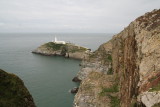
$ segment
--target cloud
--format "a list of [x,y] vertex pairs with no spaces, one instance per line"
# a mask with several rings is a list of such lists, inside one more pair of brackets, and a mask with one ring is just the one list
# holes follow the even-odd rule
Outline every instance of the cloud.
[[[0,32],[36,32],[103,32],[107,33],[114,32],[112,33],[118,32],[128,25],[129,23],[139,16],[144,14],[144,13],[152,10],[156,8],[159,8],[160,1],[158,0],[1,0],[0,3]],[[5,27],[4,25],[5,22]]]
[[0,23],[0,27],[5,25],[5,23],[1,22]]

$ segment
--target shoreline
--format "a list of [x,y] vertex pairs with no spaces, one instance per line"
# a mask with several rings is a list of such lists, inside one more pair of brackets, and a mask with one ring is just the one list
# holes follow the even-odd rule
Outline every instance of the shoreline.
[[81,61],[84,59],[72,57],[68,57],[63,55],[57,54],[50,54],[44,53],[33,51],[30,52],[33,54],[35,54],[45,56],[57,56],[70,59],[73,59]]

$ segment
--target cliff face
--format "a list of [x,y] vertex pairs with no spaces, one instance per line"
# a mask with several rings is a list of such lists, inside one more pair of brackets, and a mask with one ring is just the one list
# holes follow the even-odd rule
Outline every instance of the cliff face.
[[[107,79],[102,81],[98,81],[101,77],[95,81],[90,76],[92,72],[96,72],[99,70],[95,69],[90,73],[86,73],[84,81],[82,78],[82,82],[80,86],[80,90],[75,97],[76,107],[83,107],[77,104],[80,104],[79,100],[83,97],[81,97],[82,93],[84,99],[84,88],[88,83],[94,84],[98,82],[97,84],[104,84],[100,86],[95,86],[99,91],[94,91],[93,94],[89,94],[97,101],[91,102],[93,101],[83,100],[89,102],[91,105],[95,102],[99,101],[97,97],[98,93],[102,93],[107,97],[103,99],[107,101],[103,104],[95,106],[98,107],[109,107],[107,106],[118,107],[118,98],[120,101],[120,106],[123,107],[145,107],[159,106],[160,102],[160,44],[160,10],[153,10],[153,11],[145,14],[129,24],[123,31],[113,37],[109,42],[102,45],[100,47],[93,55],[89,55],[88,58],[92,57],[92,60],[86,60],[94,66],[98,61],[101,67],[97,68],[101,68],[105,66],[105,72],[99,71],[104,75],[108,77],[108,74],[114,74],[109,76],[113,77],[108,81]],[[82,68],[79,74],[85,74],[83,70],[86,64]],[[116,106],[112,104],[116,97],[117,99],[115,102]],[[115,90],[118,86],[119,92]],[[100,90],[98,87],[104,87]],[[111,45],[105,45],[109,43]],[[106,59],[112,59],[110,60],[104,60]],[[93,106],[87,106],[90,107],[95,107]],[[83,76],[81,75],[81,79]],[[111,79],[111,83],[109,82]],[[101,96],[98,98],[102,98]]]
[[160,10],[155,10],[153,11],[145,14],[145,15],[138,18],[134,21],[126,28],[120,33],[114,37],[113,38],[113,48],[112,52],[113,64],[113,69],[115,73],[119,76],[121,89],[120,88],[121,98],[121,106],[124,107],[129,107],[133,102],[134,104],[134,99],[141,93],[148,90],[154,86],[158,85],[159,80],[160,62],[160,25]]
[[0,107],[36,107],[34,103],[33,99],[26,87],[25,87],[23,82],[20,78],[13,74],[10,74],[0,69]]

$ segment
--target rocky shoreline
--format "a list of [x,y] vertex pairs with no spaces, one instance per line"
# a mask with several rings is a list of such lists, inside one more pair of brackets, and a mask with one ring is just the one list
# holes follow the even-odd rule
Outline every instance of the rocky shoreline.
[[62,56],[68,58],[76,59],[81,60],[84,58],[85,58],[86,54],[90,53],[90,49],[80,46],[75,45],[70,43],[62,44],[57,44],[53,42],[48,42],[50,43],[46,43],[42,45],[36,49],[32,51],[32,53],[37,54],[48,56]]

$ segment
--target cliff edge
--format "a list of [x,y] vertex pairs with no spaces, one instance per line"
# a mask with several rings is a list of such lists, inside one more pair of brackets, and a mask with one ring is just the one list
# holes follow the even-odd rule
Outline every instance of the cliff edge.
[[80,71],[77,75],[78,79],[82,80],[77,94],[76,95],[74,101],[74,107],[160,107],[160,9],[154,10],[145,14],[129,24],[124,30],[116,35],[108,42],[100,46],[99,49],[82,61],[82,66]]
[[20,78],[13,74],[8,73],[0,69],[0,107],[36,107],[34,103],[33,99],[31,95],[27,89],[24,85],[23,81]]

